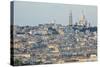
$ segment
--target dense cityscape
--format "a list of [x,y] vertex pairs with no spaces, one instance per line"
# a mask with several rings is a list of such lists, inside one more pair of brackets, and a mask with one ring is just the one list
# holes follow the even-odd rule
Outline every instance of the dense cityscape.
[[49,23],[43,24],[39,24],[36,26],[26,26],[14,25],[14,29],[13,33],[14,37],[14,44],[12,48],[14,48],[14,65],[30,65],[47,64],[55,64],[62,63],[73,62],[96,61],[97,59],[97,26],[91,26],[93,25],[89,23],[88,18],[87,20],[84,14],[83,14],[78,21],[79,22],[73,23],[73,19],[72,12],[70,12],[69,15],[69,20],[68,25],[57,24],[55,20],[53,20]]

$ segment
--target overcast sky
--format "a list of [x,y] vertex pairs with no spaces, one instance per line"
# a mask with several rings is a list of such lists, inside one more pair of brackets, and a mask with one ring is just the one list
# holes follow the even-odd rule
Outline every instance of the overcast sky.
[[63,4],[47,3],[42,3],[30,2],[20,1],[16,1],[14,5],[14,24],[17,25],[32,25],[30,26],[35,25],[41,24],[48,23],[53,20],[57,20],[56,21],[55,23],[60,24],[67,25],[69,21],[69,15],[70,11],[72,11],[73,21],[73,25],[74,23],[79,21],[79,17],[82,15],[82,11],[84,13],[86,18],[88,22],[90,22],[92,26],[97,25],[97,7],[95,6],[90,6],[84,5],[86,6],[80,5],[73,5]]

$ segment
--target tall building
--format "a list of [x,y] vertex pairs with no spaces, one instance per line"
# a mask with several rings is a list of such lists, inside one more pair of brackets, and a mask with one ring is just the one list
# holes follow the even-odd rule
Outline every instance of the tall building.
[[70,11],[69,16],[69,25],[72,25],[72,21],[73,23],[72,18],[72,11]]
[[85,26],[85,20],[86,22],[85,16],[83,11],[82,14],[79,19],[79,25],[83,26],[84,24]]

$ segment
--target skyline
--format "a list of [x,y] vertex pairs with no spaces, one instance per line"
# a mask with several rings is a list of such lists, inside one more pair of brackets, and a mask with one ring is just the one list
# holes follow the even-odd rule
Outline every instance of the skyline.
[[49,23],[53,20],[57,21],[55,23],[64,25],[68,25],[69,23],[69,15],[71,11],[72,13],[72,22],[73,20],[72,24],[76,24],[74,23],[79,22],[79,18],[83,15],[81,14],[84,14],[87,21],[87,22],[91,24],[91,26],[97,26],[97,7],[95,6],[79,5],[76,5],[62,4],[46,3],[29,2],[25,2],[17,1],[15,2],[14,3],[14,24],[17,25],[28,25],[32,26],[40,24],[42,24]]

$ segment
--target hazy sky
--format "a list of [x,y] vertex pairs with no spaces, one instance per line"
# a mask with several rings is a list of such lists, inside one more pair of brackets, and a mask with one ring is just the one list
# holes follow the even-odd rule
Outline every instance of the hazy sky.
[[71,10],[72,12],[73,20],[73,24],[74,23],[79,21],[79,17],[83,14],[81,13],[84,12],[85,16],[87,20],[87,21],[91,23],[91,25],[95,25],[96,27],[97,23],[97,7],[95,6],[90,6],[84,5],[86,6],[80,5],[73,5],[63,4],[47,3],[43,3],[29,2],[21,1],[17,1],[16,3],[15,1],[14,8],[14,23],[17,25],[32,25],[30,26],[35,25],[41,24],[48,23],[53,20],[56,20],[56,23],[59,24],[67,25],[69,21],[69,14]]

